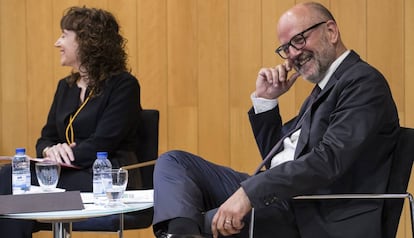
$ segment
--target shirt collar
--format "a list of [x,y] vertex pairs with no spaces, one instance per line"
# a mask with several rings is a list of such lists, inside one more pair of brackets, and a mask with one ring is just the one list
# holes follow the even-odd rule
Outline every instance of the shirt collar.
[[342,62],[350,52],[350,50],[347,50],[333,62],[326,73],[324,77],[318,84],[319,88],[320,87],[322,91],[326,85],[331,77],[332,75],[336,70]]

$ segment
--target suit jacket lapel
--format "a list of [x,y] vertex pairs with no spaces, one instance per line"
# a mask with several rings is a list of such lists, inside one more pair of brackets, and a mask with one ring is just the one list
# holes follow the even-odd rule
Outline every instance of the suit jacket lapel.
[[[308,142],[310,135],[310,126],[312,121],[313,115],[316,109],[321,102],[322,95],[322,91],[321,93],[315,100],[309,111],[303,120],[301,128],[300,137],[299,135],[297,146],[295,152],[294,158],[296,159],[305,148],[305,147],[308,143]],[[325,92],[327,91],[323,90],[323,94],[327,93]]]
[[308,144],[310,136],[311,126],[315,112],[317,108],[327,97],[331,90],[346,70],[360,60],[359,55],[352,51],[350,53],[344,60],[338,68],[333,74],[325,87],[318,96],[315,100],[314,104],[313,104],[309,113],[304,120],[302,125],[300,134],[295,152],[294,159],[297,159],[301,154]]

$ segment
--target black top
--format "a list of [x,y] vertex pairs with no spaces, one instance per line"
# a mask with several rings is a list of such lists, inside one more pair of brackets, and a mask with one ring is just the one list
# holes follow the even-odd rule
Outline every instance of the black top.
[[[114,157],[116,152],[123,151],[135,151],[137,140],[137,129],[138,115],[141,109],[140,102],[140,88],[137,79],[129,73],[125,72],[111,78],[106,81],[103,89],[99,95],[91,98],[73,121],[74,137],[76,145],[73,149],[75,160],[73,164],[86,168],[90,168],[96,158],[96,151],[108,151],[110,159]],[[37,156],[41,158],[43,149],[48,146],[66,142],[65,132],[70,116],[74,114],[81,105],[80,98],[80,94],[81,90],[75,84],[71,86],[68,83],[68,77],[60,80],[48,115],[47,122],[41,132],[41,136],[38,140],[36,146]],[[88,89],[86,95],[90,94]]]

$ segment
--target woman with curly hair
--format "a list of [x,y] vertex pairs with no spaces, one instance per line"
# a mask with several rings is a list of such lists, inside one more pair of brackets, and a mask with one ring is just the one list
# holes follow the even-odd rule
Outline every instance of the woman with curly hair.
[[[137,79],[127,71],[127,55],[125,51],[125,39],[119,34],[119,25],[112,14],[100,9],[81,7],[73,7],[68,9],[62,18],[60,24],[62,33],[54,45],[60,50],[60,62],[62,66],[68,66],[72,68],[71,75],[59,81],[46,123],[36,144],[37,157],[47,157],[66,165],[62,169],[58,187],[68,190],[92,191],[92,165],[96,158],[96,151],[107,151],[113,167],[116,168],[137,162],[135,151],[137,140],[137,131],[138,117],[141,110],[140,101],[140,89]],[[33,222],[0,219],[0,232],[7,237],[22,238],[31,236],[32,231],[36,230]],[[9,165],[0,171],[0,194],[11,194],[11,169]],[[132,183],[138,180],[139,174],[130,174],[128,186],[133,188],[140,185]],[[36,176],[32,165],[32,184],[37,184]]]

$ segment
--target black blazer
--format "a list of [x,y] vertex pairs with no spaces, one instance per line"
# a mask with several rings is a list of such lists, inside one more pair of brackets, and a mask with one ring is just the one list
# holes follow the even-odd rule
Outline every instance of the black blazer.
[[[62,170],[61,179],[59,186],[71,189],[78,189],[89,190],[92,186],[91,167],[95,159],[97,151],[107,151],[114,168],[137,162],[135,152],[138,139],[137,136],[138,117],[141,110],[140,101],[140,88],[137,79],[128,72],[125,72],[114,76],[106,80],[102,93],[97,96],[90,99],[73,122],[74,134],[76,145],[73,149],[75,159],[74,164],[84,168],[79,171],[74,171]],[[46,123],[41,132],[41,136],[38,140],[36,146],[37,157],[41,157],[43,149],[51,145],[66,142],[65,131],[70,115],[75,113],[80,105],[80,89],[75,85],[69,85],[66,78],[59,81]],[[135,181],[131,177],[130,182]],[[72,176],[73,172],[77,174]]]
[[[297,195],[348,193],[385,193],[391,162],[391,154],[395,146],[399,128],[397,110],[388,85],[382,74],[361,59],[356,53],[351,51],[332,76],[326,86],[318,96],[312,108],[309,120],[304,121],[293,161],[287,162],[250,178],[241,184],[255,208],[263,208],[281,200],[288,200]],[[339,200],[337,201],[292,201],[301,237],[381,237],[381,223],[382,201]],[[254,134],[261,154],[266,155],[277,141],[295,124],[295,118],[282,126],[282,121],[277,108],[270,111],[255,115],[252,109],[248,112]]]

